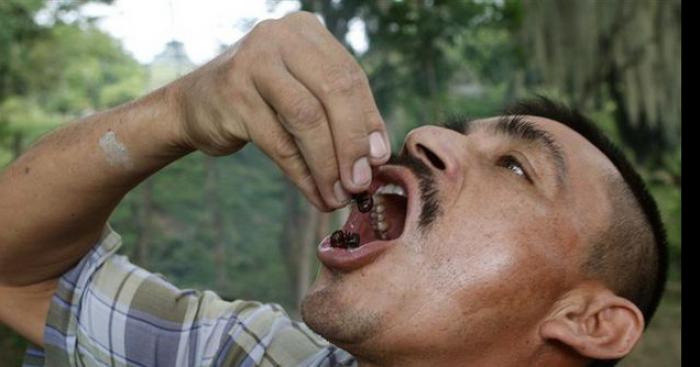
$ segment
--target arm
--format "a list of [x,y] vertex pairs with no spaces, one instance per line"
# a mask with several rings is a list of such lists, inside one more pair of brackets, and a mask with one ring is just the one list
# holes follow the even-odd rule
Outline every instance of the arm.
[[4,171],[0,178],[0,222],[5,223],[5,230],[0,232],[0,284],[11,286],[24,286],[57,277],[81,258],[98,237],[110,213],[126,193],[146,177],[184,154],[184,150],[176,148],[178,130],[172,100],[167,89],[162,89],[139,100],[68,125],[44,138]]
[[[79,260],[95,242],[112,210],[129,190],[150,174],[182,155],[185,151],[175,148],[176,135],[171,98],[165,88],[140,100],[69,125],[47,136],[4,171],[0,177],[0,222],[6,226],[0,233],[0,319],[35,343],[40,343],[44,319],[57,277]],[[118,144],[124,147],[124,151],[115,150]]]
[[196,71],[141,99],[71,124],[47,136],[4,171],[0,177],[0,221],[6,228],[0,232],[0,320],[39,345],[48,303],[57,278],[82,257],[98,237],[110,213],[124,195],[143,179],[174,160],[195,149],[216,155],[233,153],[249,141],[254,142],[277,163],[284,172],[319,209],[328,210],[344,205],[348,192],[358,192],[367,188],[371,175],[370,164],[385,163],[389,155],[386,133],[362,70],[311,14],[298,13],[279,20],[261,23],[236,46]]

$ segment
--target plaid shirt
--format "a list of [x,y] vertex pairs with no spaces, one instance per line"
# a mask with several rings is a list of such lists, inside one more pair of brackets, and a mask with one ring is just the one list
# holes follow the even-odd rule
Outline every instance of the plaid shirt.
[[50,307],[44,333],[44,350],[30,346],[25,356],[24,366],[294,366],[357,366],[354,358],[346,352],[335,347],[308,329],[306,325],[290,319],[280,305],[238,300],[233,302],[224,301],[211,291],[179,290],[158,275],[150,273],[130,263],[126,257],[114,254],[121,245],[120,236],[107,227],[99,242],[75,267],[62,276]]

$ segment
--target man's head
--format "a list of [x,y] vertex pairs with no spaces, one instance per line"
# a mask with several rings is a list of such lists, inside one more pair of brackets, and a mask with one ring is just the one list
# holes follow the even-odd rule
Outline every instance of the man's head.
[[[408,134],[401,155],[380,170],[373,190],[390,183],[401,186],[408,196],[382,195],[382,212],[369,215],[353,212],[344,228],[362,233],[364,243],[358,250],[331,249],[325,241],[318,250],[324,267],[302,305],[304,319],[313,329],[366,362],[406,365],[424,363],[432,365],[585,365],[592,360],[616,360],[627,354],[635,345],[657,305],[665,282],[666,264],[665,235],[654,203],[629,163],[590,122],[578,114],[541,97],[515,105],[499,117],[417,128]],[[385,232],[376,232],[377,215],[390,228]],[[380,193],[390,194],[392,190],[380,189]]]

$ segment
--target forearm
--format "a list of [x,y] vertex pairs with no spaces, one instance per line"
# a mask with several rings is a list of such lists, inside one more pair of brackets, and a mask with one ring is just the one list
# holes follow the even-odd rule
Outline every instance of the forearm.
[[237,44],[215,59],[160,91],[138,101],[70,125],[44,138],[0,175],[0,296],[0,320],[39,344],[47,311],[58,277],[77,262],[97,240],[109,215],[124,195],[147,176],[194,149],[213,155],[232,154],[250,141],[272,159],[318,209],[330,210],[347,205],[351,194],[368,190],[373,167],[389,160],[390,147],[387,133],[362,69],[313,14],[301,12],[260,23]]
[[82,257],[98,237],[110,213],[127,192],[148,176],[188,152],[182,148],[178,109],[172,90],[162,89],[143,98],[108,111],[98,113],[53,132],[42,139],[6,169],[0,176],[0,221],[4,227],[0,234],[0,284],[13,286],[31,284],[58,276]]

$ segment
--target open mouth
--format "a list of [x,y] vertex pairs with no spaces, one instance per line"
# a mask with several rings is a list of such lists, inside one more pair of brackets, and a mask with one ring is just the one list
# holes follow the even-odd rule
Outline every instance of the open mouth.
[[372,199],[371,209],[365,212],[360,211],[357,204],[353,203],[350,215],[341,230],[323,240],[319,247],[318,257],[323,264],[330,268],[343,271],[354,270],[369,263],[402,236],[411,210],[412,192],[416,192],[416,186],[411,174],[404,168],[383,166],[377,173],[367,193]]
[[372,186],[376,186],[371,194],[372,202],[371,208],[368,212],[364,213],[356,206],[354,206],[348,219],[343,227],[343,231],[348,234],[355,233],[359,235],[359,241],[354,243],[346,241],[346,246],[352,249],[377,240],[386,241],[396,239],[401,235],[405,222],[407,203],[407,195],[405,189],[401,186],[395,183],[384,183],[376,180]]

